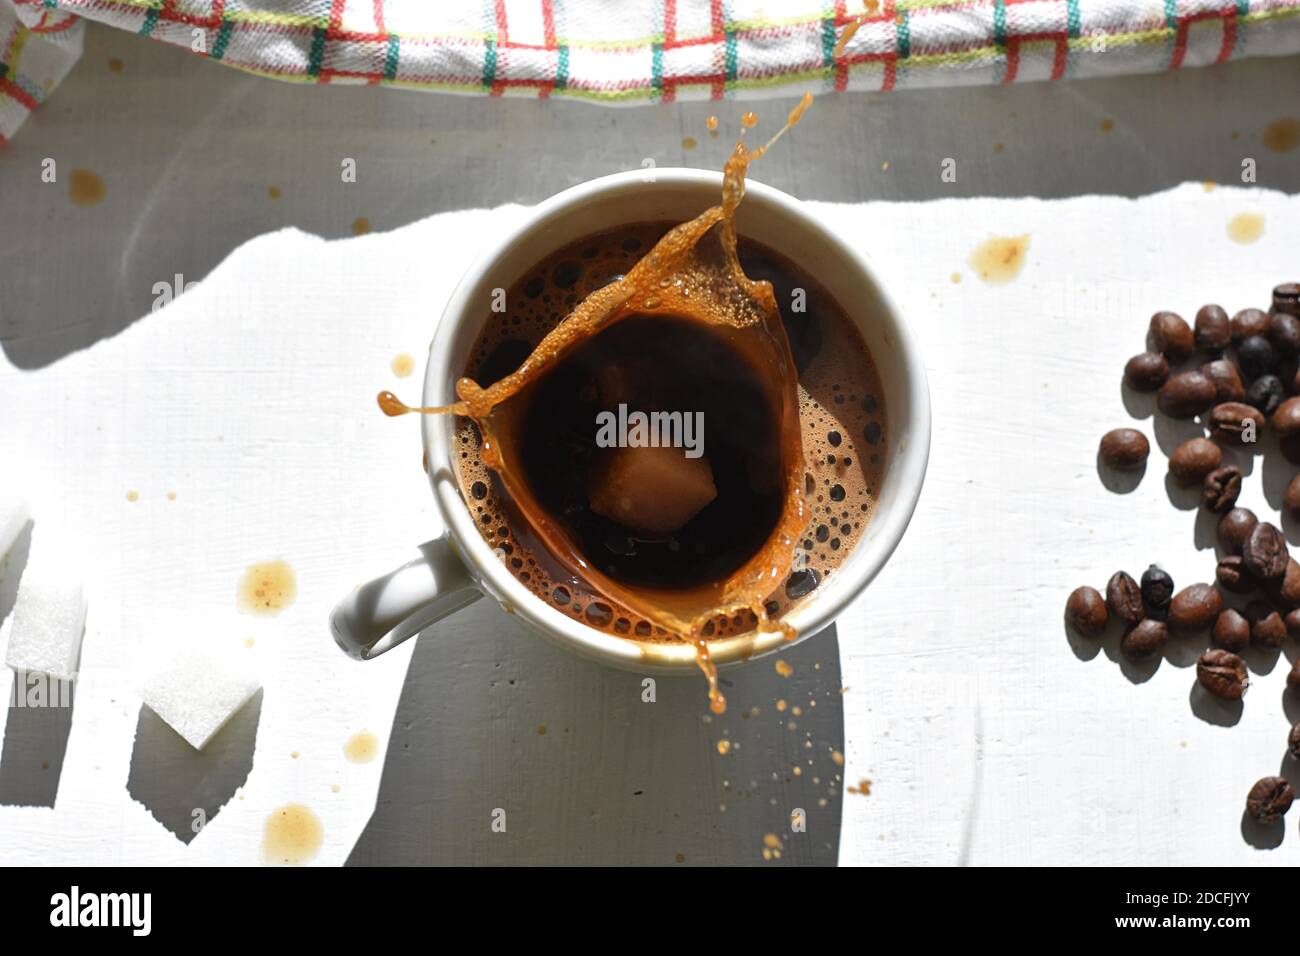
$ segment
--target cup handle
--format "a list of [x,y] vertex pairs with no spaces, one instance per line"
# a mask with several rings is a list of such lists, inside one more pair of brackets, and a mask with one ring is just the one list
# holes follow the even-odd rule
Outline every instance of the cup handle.
[[330,627],[336,642],[351,658],[367,661],[384,653],[441,619],[476,601],[483,595],[448,538],[444,536],[420,546],[421,556],[393,571],[363,585],[338,604],[330,614]]

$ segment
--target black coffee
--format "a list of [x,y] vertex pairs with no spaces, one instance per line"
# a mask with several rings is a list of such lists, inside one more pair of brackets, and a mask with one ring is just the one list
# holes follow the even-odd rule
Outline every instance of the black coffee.
[[[752,366],[724,329],[659,316],[626,318],[565,353],[554,367],[533,381],[494,425],[539,504],[577,546],[589,564],[622,585],[663,592],[724,579],[760,549],[783,511],[779,416],[761,384],[773,371]],[[877,371],[861,337],[835,301],[793,263],[742,237],[738,251],[747,276],[772,282],[799,378],[799,428],[806,466],[805,489],[810,518],[789,580],[776,583],[767,602],[768,613],[778,616],[825,581],[851,552],[870,519],[885,466],[886,416]],[[670,227],[665,224],[639,224],[588,237],[555,252],[506,291],[507,311],[489,315],[464,374],[486,385],[512,372],[582,299],[627,272]],[[636,637],[666,636],[663,631],[593,589],[554,559],[511,505],[498,477],[481,462],[479,429],[468,419],[458,419],[460,485],[485,539],[533,594],[593,626]],[[628,412],[700,414],[702,451],[690,474],[679,474],[685,449],[673,447],[674,462],[661,462],[651,455],[625,467],[622,451],[597,442],[597,416],[623,407]],[[705,485],[705,503],[677,528],[670,516],[619,512],[620,490],[630,483],[629,495],[642,508],[646,489],[635,487],[646,470],[677,486]],[[720,617],[705,629],[711,637],[753,628],[754,614],[745,612],[728,619]]]

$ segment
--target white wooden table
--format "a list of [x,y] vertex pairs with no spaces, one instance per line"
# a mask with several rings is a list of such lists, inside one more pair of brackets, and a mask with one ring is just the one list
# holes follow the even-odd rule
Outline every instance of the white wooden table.
[[[1100,433],[1129,422],[1118,378],[1155,308],[1263,305],[1273,283],[1300,277],[1300,155],[1265,151],[1260,130],[1295,108],[1300,59],[1249,62],[1173,76],[823,100],[754,176],[810,201],[886,270],[926,349],[936,418],[930,474],[913,527],[887,569],[836,628],[785,655],[796,671],[787,680],[766,663],[728,673],[732,713],[709,723],[699,681],[660,681],[657,704],[642,704],[639,679],[563,655],[484,602],[377,662],[358,666],[331,646],[324,619],[336,598],[438,532],[412,421],[385,421],[372,407],[378,387],[418,394],[418,376],[397,384],[388,363],[399,351],[422,355],[443,300],[489,229],[565,185],[640,164],[718,166],[728,142],[703,132],[709,105],[612,111],[559,102],[496,101],[273,85],[123,34],[91,29],[84,63],[0,156],[0,481],[25,487],[34,504],[36,542],[62,543],[82,566],[91,608],[73,714],[9,710],[0,765],[0,863],[256,863],[266,815],[289,801],[310,806],[326,830],[317,863],[753,863],[795,807],[808,811],[808,833],[787,836],[781,863],[1298,864],[1295,812],[1279,847],[1241,822],[1246,788],[1280,769],[1286,730],[1300,714],[1281,692],[1287,656],[1258,681],[1239,715],[1204,704],[1183,646],[1151,672],[1118,665],[1114,647],[1069,640],[1060,619],[1068,590],[1160,561],[1182,586],[1212,573],[1207,523],[1164,488],[1162,455],[1128,494],[1106,490],[1093,462]],[[211,754],[195,758],[140,708],[138,689],[149,660],[171,643],[249,639],[266,691]],[[244,566],[278,556],[298,572],[298,600],[276,619],[241,617],[233,599]],[[989,234],[1032,236],[1024,273],[1005,287],[981,284],[965,260]],[[43,158],[103,175],[106,201],[81,210],[39,176]],[[1254,467],[1243,502],[1273,510],[1289,472],[1274,462]],[[1228,241],[1226,221],[1247,209],[1266,215],[1265,236],[1249,247]],[[362,766],[343,760],[342,743],[360,728],[380,735],[381,758]],[[1167,451],[1181,432],[1138,406],[1139,426]],[[154,285],[178,274],[199,285],[156,312]],[[1200,181],[1238,182],[1244,157],[1258,161],[1258,185],[1205,191]],[[196,838],[189,813],[234,795]],[[341,159],[356,159],[358,182],[340,183]],[[940,181],[943,159],[957,160],[957,183]],[[350,238],[357,216],[373,222],[373,234]],[[494,809],[507,810],[507,833],[490,830]]]

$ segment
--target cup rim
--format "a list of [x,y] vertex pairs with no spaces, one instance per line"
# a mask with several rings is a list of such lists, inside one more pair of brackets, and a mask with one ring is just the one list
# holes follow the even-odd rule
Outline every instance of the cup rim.
[[[900,362],[907,398],[910,441],[899,449],[887,477],[897,498],[889,509],[872,517],[873,541],[857,544],[850,573],[841,568],[832,588],[816,593],[785,615],[801,641],[825,628],[878,574],[900,542],[919,499],[927,467],[931,434],[929,391],[923,359],[911,328],[867,254],[838,238],[793,196],[757,181],[747,180],[745,204],[763,204],[833,244],[875,289]],[[537,598],[518,582],[479,533],[452,468],[452,416],[423,416],[422,431],[431,487],[450,539],[475,580],[510,613],[518,615],[555,642],[582,655],[619,666],[662,672],[683,672],[696,669],[695,648],[686,642],[654,643],[594,629]],[[455,399],[450,388],[461,372],[449,368],[451,345],[459,325],[482,311],[469,306],[468,298],[498,266],[512,244],[544,228],[548,222],[580,206],[630,190],[652,190],[667,185],[709,189],[715,196],[721,192],[721,172],[687,168],[660,168],[650,183],[641,169],[617,173],[570,187],[537,205],[479,254],[452,292],[437,325],[426,365],[423,402],[431,406]],[[790,644],[778,631],[710,640],[710,656],[719,666],[762,657]]]

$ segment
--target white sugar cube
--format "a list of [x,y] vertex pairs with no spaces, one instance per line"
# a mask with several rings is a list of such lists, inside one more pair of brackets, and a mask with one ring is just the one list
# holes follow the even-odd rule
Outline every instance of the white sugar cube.
[[143,702],[197,750],[202,750],[210,740],[261,688],[260,680],[231,655],[220,655],[190,647],[176,654],[153,672],[142,692]]
[[14,670],[42,673],[61,680],[75,680],[79,660],[87,610],[84,592],[79,584],[69,582],[61,575],[47,574],[29,567],[23,576],[12,615],[5,663]]
[[0,495],[0,558],[4,557],[13,546],[18,537],[30,518],[30,513],[26,502],[21,499]]

